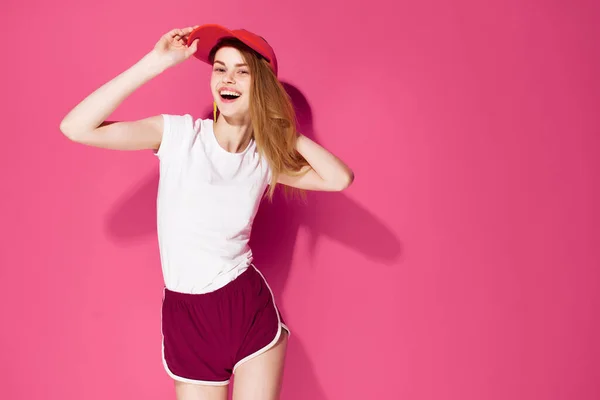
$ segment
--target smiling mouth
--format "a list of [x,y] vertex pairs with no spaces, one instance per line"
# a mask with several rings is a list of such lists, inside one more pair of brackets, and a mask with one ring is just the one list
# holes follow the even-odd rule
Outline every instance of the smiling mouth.
[[232,101],[238,99],[241,95],[241,94],[236,92],[225,90],[224,90],[220,92],[220,95],[223,100]]

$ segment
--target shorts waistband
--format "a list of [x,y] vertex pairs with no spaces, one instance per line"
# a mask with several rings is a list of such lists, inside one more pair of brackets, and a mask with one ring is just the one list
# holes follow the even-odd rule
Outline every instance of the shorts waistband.
[[174,300],[189,302],[204,300],[210,297],[218,297],[237,289],[239,287],[245,282],[255,277],[258,273],[253,264],[250,264],[241,274],[224,286],[213,291],[202,293],[187,293],[174,291],[164,287],[164,299],[168,298]]

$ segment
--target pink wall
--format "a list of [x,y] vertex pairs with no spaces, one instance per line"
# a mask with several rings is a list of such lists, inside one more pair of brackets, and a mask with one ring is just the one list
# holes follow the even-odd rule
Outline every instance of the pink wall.
[[[282,79],[287,83],[301,113],[302,128],[354,167],[356,182],[345,194],[310,194],[307,205],[279,202],[260,211],[253,240],[258,265],[269,278],[293,332],[284,385],[284,400],[435,399],[469,400],[600,399],[600,281],[599,102],[598,1],[384,1],[354,2],[311,0],[300,2],[265,1],[193,2],[124,1],[90,2],[64,1],[2,4],[2,100],[3,128],[0,276],[1,399],[169,399],[175,395],[160,360],[160,307],[162,286],[155,228],[156,159],[150,152],[130,153],[87,148],[68,142],[57,129],[62,116],[85,95],[135,62],[164,32],[174,27],[214,22],[255,30],[266,37],[278,52]],[[113,117],[131,119],[163,112],[202,115],[209,113],[208,68],[193,60],[157,78],[132,96]]]

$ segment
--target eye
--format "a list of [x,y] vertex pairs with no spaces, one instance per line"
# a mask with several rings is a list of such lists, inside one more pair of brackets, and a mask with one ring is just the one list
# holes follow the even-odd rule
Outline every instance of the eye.
[[224,72],[225,70],[224,68],[220,67],[215,67],[214,71],[219,72]]
[[249,71],[247,70],[239,70],[239,73],[244,74],[249,74]]

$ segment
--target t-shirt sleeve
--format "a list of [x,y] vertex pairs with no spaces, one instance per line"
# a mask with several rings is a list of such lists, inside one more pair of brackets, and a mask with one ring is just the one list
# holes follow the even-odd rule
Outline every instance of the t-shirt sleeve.
[[162,161],[178,155],[180,156],[193,144],[194,128],[193,118],[190,114],[180,115],[176,115],[162,114],[163,120],[163,130],[161,142],[159,148],[155,151],[155,155]]

